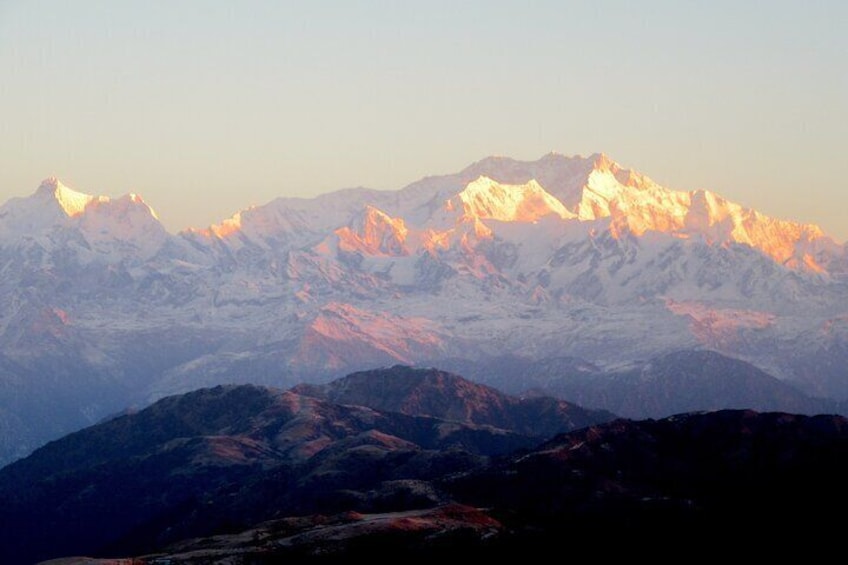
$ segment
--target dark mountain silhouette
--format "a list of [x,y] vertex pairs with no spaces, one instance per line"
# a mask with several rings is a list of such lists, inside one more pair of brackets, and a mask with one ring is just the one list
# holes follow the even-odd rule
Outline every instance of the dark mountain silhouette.
[[[701,554],[741,548],[768,556],[768,544],[778,543],[781,549],[804,547],[811,559],[842,542],[840,514],[848,501],[848,420],[841,416],[729,410],[684,413],[657,420],[615,419],[562,433],[542,442],[508,429],[378,409],[250,385],[214,387],[164,399],[143,410],[115,418],[54,441],[0,471],[0,562],[13,565],[75,555],[112,558],[136,556],[136,563],[346,563],[355,558],[383,562],[473,557],[480,559],[536,559],[554,552],[589,551],[593,557],[678,555],[682,545]],[[440,372],[397,367],[372,373],[375,387],[392,371],[413,375],[385,401],[393,405],[416,389],[427,392],[412,398],[439,398],[428,388],[436,384],[474,391],[474,418],[485,418],[521,403]],[[369,377],[359,373],[325,387],[329,390],[354,389]]]
[[461,558],[546,561],[558,555],[580,553],[593,559],[646,557],[676,560],[693,553],[712,559],[744,554],[775,559],[793,551],[813,560],[825,560],[842,546],[842,523],[838,518],[848,500],[844,479],[848,466],[848,419],[829,415],[809,416],[745,410],[724,410],[715,412],[682,414],[659,420],[619,420],[563,434],[531,450],[500,457],[469,471],[447,475],[432,482],[455,501],[428,509],[376,514],[349,513],[297,521],[293,518],[263,524],[237,535],[183,541],[164,554],[171,563],[196,563],[200,559],[233,559],[235,563],[265,562],[292,557],[307,563],[345,563],[357,558],[387,562]]
[[0,533],[1,560],[5,563],[80,553],[146,551],[182,537],[241,527],[279,514],[404,509],[433,505],[442,500],[439,490],[419,482],[481,465],[487,457],[535,445],[539,439],[512,430],[333,403],[287,391],[244,385],[215,387],[164,399],[137,413],[125,415],[54,441],[27,457],[0,470],[0,515],[5,526]]
[[842,544],[841,521],[837,519],[848,501],[844,477],[848,469],[848,418],[831,415],[806,416],[775,412],[761,413],[749,410],[723,410],[714,412],[681,414],[659,420],[619,420],[561,435],[527,453],[505,457],[487,467],[448,481],[450,492],[467,504],[490,508],[516,535],[509,542],[512,547],[562,547],[563,540],[597,539],[600,534],[608,536],[612,545],[592,547],[596,557],[608,552],[622,556],[639,549],[644,556],[680,555],[681,549],[726,555],[740,550],[753,551],[762,556],[775,556],[788,549],[802,550],[808,558],[821,557]]

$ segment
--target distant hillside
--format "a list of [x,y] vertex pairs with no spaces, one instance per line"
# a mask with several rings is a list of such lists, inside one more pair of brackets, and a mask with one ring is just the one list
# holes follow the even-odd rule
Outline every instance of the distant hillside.
[[323,399],[335,403],[367,406],[376,409],[415,415],[425,415],[447,420],[511,430],[525,435],[545,438],[567,431],[611,420],[616,416],[605,410],[587,410],[577,405],[550,397],[538,397],[522,399],[508,395],[491,387],[471,382],[460,376],[435,369],[415,368],[398,365],[390,368],[358,372],[322,385],[302,384],[292,388],[294,392]]
[[[123,415],[54,441],[0,471],[0,563],[28,565],[39,560],[77,555],[104,557],[138,556],[135,563],[344,563],[358,559],[534,558],[600,537],[617,542],[592,546],[592,556],[657,556],[684,542],[708,551],[736,547],[760,549],[756,531],[779,537],[783,548],[817,537],[812,553],[841,542],[839,514],[848,502],[844,481],[848,468],[848,421],[844,417],[736,410],[682,414],[658,420],[617,419],[581,427],[539,443],[537,438],[491,423],[511,421],[524,430],[537,414],[540,426],[573,425],[561,413],[600,416],[553,400],[527,403],[438,370],[397,367],[352,375],[321,387],[294,387],[338,399],[334,402],[299,393],[248,385],[220,386],[162,399],[146,409]],[[446,419],[372,408],[339,400],[375,401],[381,395],[385,406],[450,415]]]
[[593,378],[578,374],[564,377],[545,392],[561,395],[585,406],[602,407],[625,417],[636,418],[657,418],[685,412],[725,409],[751,409],[759,411],[778,411],[811,415],[837,413],[845,407],[834,401],[809,397],[794,387],[768,374],[749,363],[710,351],[679,351],[627,368],[611,371]]
[[347,511],[382,511],[433,506],[447,499],[429,480],[482,465],[488,457],[534,446],[540,440],[511,430],[332,403],[287,391],[244,385],[220,386],[164,399],[137,413],[121,416],[54,441],[27,457],[0,470],[0,524],[0,563],[11,564],[80,553],[100,555],[148,551],[183,537],[230,531],[276,516]]
[[448,361],[443,364],[475,381],[488,384],[512,394],[530,395],[539,394],[562,398],[586,408],[604,409],[624,417],[635,418],[659,418],[685,412],[724,409],[752,409],[760,411],[780,411],[807,415],[824,414],[848,414],[848,403],[809,396],[787,382],[780,380],[747,362],[707,350],[682,350],[606,370],[578,358],[553,358],[538,360],[507,356],[476,364],[458,360]]

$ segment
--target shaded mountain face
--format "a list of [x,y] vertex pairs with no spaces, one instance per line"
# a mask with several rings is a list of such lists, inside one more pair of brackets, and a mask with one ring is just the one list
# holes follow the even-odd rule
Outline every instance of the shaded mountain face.
[[[451,446],[428,429],[446,422],[329,403],[288,392],[244,386],[211,389],[164,400],[133,416],[122,417],[56,441],[0,471],[3,563],[15,564],[64,555],[136,556],[137,563],[269,563],[273,562],[344,563],[356,559],[477,557],[538,558],[567,546],[599,538],[616,542],[591,546],[594,556],[679,555],[681,541],[706,552],[757,551],[768,555],[775,536],[781,536],[780,551],[805,548],[812,556],[841,544],[839,514],[848,500],[843,484],[848,467],[848,420],[838,416],[806,416],[738,410],[683,414],[659,420],[617,420],[561,434],[540,445],[488,458]],[[421,437],[426,449],[411,440]]]
[[[757,413],[749,410],[689,413],[659,420],[619,420],[564,434],[534,449],[492,460],[485,466],[436,481],[468,512],[460,529],[455,522],[440,529],[443,534],[429,537],[429,544],[410,534],[405,514],[346,516],[347,524],[315,528],[315,536],[326,541],[327,554],[303,538],[302,554],[306,561],[342,563],[353,557],[379,559],[389,546],[396,556],[429,558],[481,558],[542,559],[565,552],[591,549],[593,557],[675,557],[696,547],[699,554],[719,558],[740,552],[756,552],[758,556],[779,556],[788,550],[801,551],[812,558],[824,558],[841,546],[841,523],[835,519],[848,500],[842,479],[848,470],[848,420],[825,415],[811,417],[780,413]],[[248,545],[253,553],[244,561],[238,561],[245,547],[236,538],[218,539],[218,556],[230,556],[238,562],[247,562],[251,557],[270,554],[287,557],[296,551],[285,543],[296,538],[291,530],[276,534],[271,524],[260,528],[258,539],[267,540]],[[178,564],[209,550],[206,540],[193,540],[166,552]],[[394,528],[370,529],[366,525],[372,519],[385,526],[394,519]],[[432,527],[438,512],[430,518],[422,516],[421,529]]]
[[[747,410],[724,410],[715,412],[683,414],[659,420],[620,420],[562,435],[532,451],[504,459],[450,482],[452,492],[469,504],[499,509],[495,516],[512,516],[521,524],[520,545],[561,547],[563,540],[607,532],[626,546],[598,547],[599,553],[653,555],[680,552],[680,544],[671,550],[665,545],[671,538],[717,556],[742,549],[775,556],[789,547],[822,556],[839,545],[840,527],[833,519],[848,500],[843,478],[848,466],[848,422],[844,417],[824,415],[810,417],[780,413],[759,413]],[[821,546],[809,547],[811,539],[819,540]]]
[[844,409],[844,404],[807,396],[795,387],[781,381],[748,363],[709,351],[680,351],[656,358],[632,367],[611,371],[598,379],[588,379],[584,376],[559,380],[556,385],[560,394],[590,406],[602,405],[623,416],[634,418],[663,417],[678,413],[729,408],[787,412],[812,415],[824,413],[835,413]]
[[587,410],[574,404],[548,397],[539,397],[522,399],[505,394],[493,388],[472,382],[457,375],[434,369],[415,368],[406,366],[395,366],[390,368],[358,372],[322,385],[302,384],[292,388],[294,392],[323,399],[334,403],[366,406],[380,410],[430,416],[446,420],[512,430],[525,435],[545,439],[556,434],[610,420],[616,416],[604,410]]
[[[353,372],[398,364],[444,366],[440,360],[459,359],[478,364],[507,354],[537,360],[572,356],[603,367],[653,358],[679,349],[704,348],[743,359],[815,396],[848,399],[848,330],[846,249],[815,226],[768,217],[710,192],[670,190],[601,154],[578,158],[551,154],[532,162],[488,157],[453,174],[426,177],[397,191],[343,190],[309,199],[283,198],[245,210],[209,229],[167,233],[150,207],[137,194],[116,198],[87,195],[50,178],[29,197],[11,199],[0,206],[0,350],[9,363],[1,376],[0,465],[65,431],[91,424],[128,405],[143,406],[158,398],[223,383],[253,383],[285,388],[301,382],[324,382]],[[47,409],[28,410],[56,389],[64,399]],[[41,428],[38,422],[50,412],[58,424]],[[27,390],[5,384],[26,380]]]
[[656,357],[652,359],[604,369],[582,359],[570,358],[554,358],[538,360],[512,356],[496,358],[476,365],[463,360],[446,360],[445,365],[471,379],[488,381],[510,393],[529,397],[540,394],[568,399],[583,407],[602,408],[624,417],[639,419],[665,417],[684,412],[717,410],[722,408],[751,409],[762,411],[777,411],[811,415],[826,413],[848,414],[847,403],[810,396],[793,386],[772,376],[749,363],[706,350],[683,350]]
[[491,456],[533,446],[539,439],[512,430],[332,403],[292,392],[246,385],[211,388],[161,400],[138,413],[125,415],[65,437],[0,470],[0,517],[4,527],[0,533],[0,559],[5,563],[29,563],[34,560],[80,553],[107,554],[112,551],[147,551],[184,536],[223,531],[279,516],[320,512],[405,510],[432,506],[444,499],[440,489],[431,483],[434,478],[480,466]]

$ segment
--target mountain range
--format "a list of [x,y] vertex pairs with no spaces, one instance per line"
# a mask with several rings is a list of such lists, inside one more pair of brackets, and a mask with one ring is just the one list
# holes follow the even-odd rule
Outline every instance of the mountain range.
[[[688,413],[660,419],[628,420],[550,399],[525,402],[441,370],[400,367],[362,372],[320,386],[306,385],[284,390],[248,385],[218,386],[164,398],[137,412],[125,414],[53,441],[0,470],[0,561],[13,565],[51,560],[52,564],[113,563],[348,563],[355,559],[390,562],[456,557],[533,559],[586,544],[594,557],[679,556],[682,546],[720,557],[728,551],[755,551],[761,556],[798,548],[811,558],[821,558],[841,545],[841,522],[835,518],[847,502],[843,479],[848,469],[848,422],[844,417],[733,410]],[[527,423],[528,408],[543,416],[537,429]]]
[[[300,383],[324,383],[353,372],[399,364],[431,367],[492,366],[507,356],[523,366],[591,367],[605,378],[587,383],[593,390],[575,390],[585,372],[548,374],[544,392],[580,396],[594,409],[620,410],[620,394],[597,393],[598,383],[614,383],[680,351],[709,351],[750,365],[807,397],[832,407],[848,397],[848,250],[813,225],[772,218],[705,190],[681,191],[664,187],[602,154],[570,157],[552,153],[532,162],[491,156],[453,174],[426,177],[396,191],[346,189],[312,198],[282,198],[240,212],[211,227],[169,233],[138,194],[114,198],[88,195],[48,178],[31,196],[10,199],[0,209],[0,464],[22,457],[44,443],[132,406],[140,407],[166,396],[224,383],[250,383],[284,388]],[[523,374],[475,372],[474,379],[515,392]],[[657,405],[650,414],[656,416],[671,406]]]
[[[397,367],[352,376],[323,390],[300,387],[286,391],[252,385],[220,386],[165,398],[136,413],[122,415],[50,443],[29,456],[0,470],[0,524],[0,562],[15,563],[72,555],[147,552],[186,537],[233,531],[286,513],[290,516],[357,511],[380,512],[429,508],[448,500],[431,481],[441,476],[480,467],[489,458],[534,446],[554,435],[614,419],[613,415],[549,399],[536,427],[525,402],[438,370]],[[358,403],[326,401],[327,392],[343,390],[356,395]],[[387,396],[405,407],[404,412],[380,409]],[[544,406],[537,398],[531,406]]]

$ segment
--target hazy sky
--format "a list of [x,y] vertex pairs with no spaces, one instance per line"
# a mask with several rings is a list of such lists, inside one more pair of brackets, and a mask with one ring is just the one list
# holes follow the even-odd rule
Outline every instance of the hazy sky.
[[339,2],[231,1],[74,1],[0,0],[0,201],[32,193],[44,177],[55,176],[79,191],[116,196],[132,191],[141,194],[171,231],[215,223],[243,208],[282,196],[307,196],[353,185],[395,190],[426,175],[452,173],[493,153],[533,161],[551,150],[568,155],[602,152],[674,189],[706,188],[775,216],[817,223],[842,242],[848,237],[848,1],[644,1],[640,2],[494,1]]

